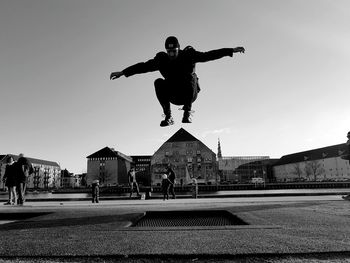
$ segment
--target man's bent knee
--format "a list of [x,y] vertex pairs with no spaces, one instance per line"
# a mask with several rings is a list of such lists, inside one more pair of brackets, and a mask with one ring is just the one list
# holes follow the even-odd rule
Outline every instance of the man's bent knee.
[[161,78],[159,78],[155,80],[154,83],[155,88],[156,88],[160,87],[164,85],[165,80]]

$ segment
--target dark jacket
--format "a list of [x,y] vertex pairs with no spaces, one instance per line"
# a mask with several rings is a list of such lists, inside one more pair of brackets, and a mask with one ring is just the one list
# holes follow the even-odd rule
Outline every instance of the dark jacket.
[[138,63],[127,68],[123,70],[124,75],[127,77],[137,74],[146,73],[148,72],[159,71],[165,79],[173,80],[177,81],[190,80],[196,76],[195,71],[195,64],[198,62],[205,62],[213,60],[219,59],[225,56],[233,56],[233,48],[225,48],[206,52],[202,52],[196,51],[193,47],[189,46],[183,50],[179,50],[179,56],[174,60],[170,60],[169,56],[165,52],[161,52],[157,53],[155,57],[145,62]]
[[17,163],[12,163],[14,164],[8,164],[5,169],[4,179],[5,183],[5,186],[10,187],[16,186],[17,182],[16,164]]
[[15,164],[16,168],[17,178],[19,183],[25,183],[27,179],[34,171],[34,170],[31,164],[28,159],[24,157],[20,157]]

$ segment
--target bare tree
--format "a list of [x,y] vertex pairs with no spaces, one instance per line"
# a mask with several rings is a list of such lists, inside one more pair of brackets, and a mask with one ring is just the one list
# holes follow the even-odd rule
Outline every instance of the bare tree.
[[300,163],[296,163],[293,165],[293,169],[292,173],[298,176],[298,181],[301,181],[301,176],[303,172],[302,167],[301,169],[301,165]]
[[323,167],[322,169],[322,163],[317,160],[313,160],[306,163],[305,170],[308,175],[313,175],[315,181],[317,180],[317,176],[322,174],[324,171]]
[[111,182],[109,182],[112,178],[112,173],[108,171],[104,171],[102,172],[101,172],[99,176],[99,180],[101,184],[107,184]]

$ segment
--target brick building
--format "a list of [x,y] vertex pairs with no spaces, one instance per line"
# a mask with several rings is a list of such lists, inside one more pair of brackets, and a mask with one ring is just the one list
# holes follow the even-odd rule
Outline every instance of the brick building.
[[217,174],[217,169],[216,154],[199,140],[182,128],[181,128],[172,136],[156,151],[151,160],[151,175],[152,185],[158,185],[161,181],[161,175],[165,170],[168,164],[171,164],[176,174],[176,184],[185,184],[189,182],[190,178],[197,178],[199,182],[208,183],[216,183],[218,179]]
[[113,149],[113,148],[106,147],[86,157],[87,159],[87,168],[86,183],[88,186],[91,185],[92,181],[96,179],[100,180],[100,184],[106,186],[119,185],[123,185],[128,183],[127,173],[129,170],[133,161],[132,158],[124,154]]

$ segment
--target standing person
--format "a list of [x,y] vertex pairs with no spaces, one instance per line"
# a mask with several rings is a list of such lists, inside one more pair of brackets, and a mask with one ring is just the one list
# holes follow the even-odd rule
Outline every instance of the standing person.
[[346,143],[347,147],[347,155],[349,163],[350,165],[350,130],[347,134],[347,139],[348,139]]
[[132,197],[134,185],[136,187],[137,195],[137,196],[141,196],[139,192],[139,187],[136,179],[136,175],[135,168],[131,168],[128,173],[128,177],[130,189],[130,198]]
[[196,51],[193,47],[187,46],[182,51],[178,40],[175,36],[171,36],[166,39],[165,44],[166,52],[159,52],[153,59],[130,66],[121,71],[111,73],[110,77],[111,81],[122,76],[128,77],[133,75],[156,71],[159,71],[163,77],[155,80],[154,84],[157,98],[162,107],[165,117],[160,124],[162,127],[174,124],[171,114],[171,110],[170,103],[177,105],[183,105],[184,115],[183,113],[182,123],[191,123],[191,114],[192,104],[196,99],[200,89],[197,76],[195,72],[195,64],[198,62],[206,62],[219,59],[226,56],[232,57],[234,53],[245,53],[244,47],[229,48],[225,48],[203,52]]
[[12,205],[17,204],[16,184],[17,183],[15,167],[13,158],[10,154],[10,156],[8,156],[6,160],[6,164],[5,173],[3,178],[5,185],[8,188],[9,196],[8,202],[5,203],[5,205]]
[[34,172],[34,170],[31,164],[27,158],[21,153],[16,163],[17,182],[16,187],[18,197],[17,201],[18,205],[23,205],[25,201],[25,195],[27,178]]
[[169,193],[172,194],[173,199],[176,199],[175,191],[174,187],[175,189],[175,181],[176,175],[172,168],[171,167],[170,163],[168,166],[167,173],[169,181]]
[[169,200],[169,196],[168,192],[169,190],[169,186],[170,180],[169,182],[168,176],[165,172],[163,175],[162,173],[162,184],[161,182],[162,187],[163,197],[163,201],[165,201],[165,199]]
[[99,203],[99,180],[94,180],[92,183],[92,203]]
[[196,200],[198,197],[198,182],[196,178],[193,178],[192,181],[192,195]]
[[[347,139],[348,139],[346,143],[347,147],[346,155],[345,155],[340,158],[347,160],[348,160],[348,161],[350,165],[350,130],[347,134]],[[342,198],[346,200],[350,200],[350,195],[346,195],[348,196],[342,196]]]

